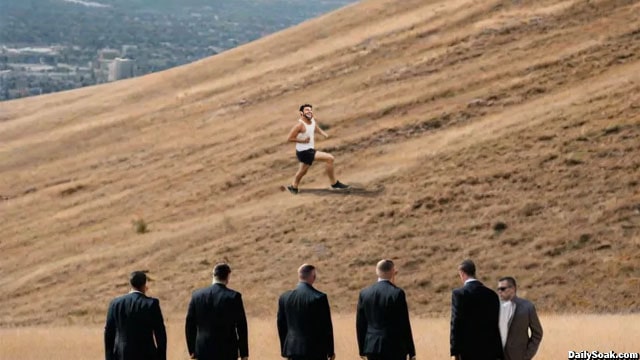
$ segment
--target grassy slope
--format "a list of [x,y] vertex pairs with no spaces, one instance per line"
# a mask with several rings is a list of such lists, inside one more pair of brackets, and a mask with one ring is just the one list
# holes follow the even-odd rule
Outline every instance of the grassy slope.
[[[334,312],[353,312],[358,290],[375,279],[372,265],[382,257],[393,257],[400,267],[399,285],[407,289],[413,314],[447,314],[451,288],[458,286],[454,267],[465,256],[477,260],[480,278],[492,285],[499,275],[514,274],[521,284],[520,294],[535,301],[541,311],[638,311],[640,276],[637,259],[640,255],[640,5],[633,1],[469,1],[380,0],[363,2],[223,54],[184,67],[118,83],[0,104],[0,210],[2,218],[0,245],[0,326],[102,320],[108,300],[126,290],[126,274],[133,269],[149,269],[155,281],[150,287],[168,312],[184,312],[191,290],[207,283],[214,262],[225,258],[233,265],[232,286],[242,292],[251,315],[272,315],[278,294],[295,284],[295,268],[304,261],[319,265],[319,288],[329,293]],[[302,102],[314,103],[317,117],[334,137],[317,145],[336,154],[339,179],[371,188],[386,186],[382,193],[339,196],[322,193],[293,197],[276,190],[296,172],[292,146],[283,142]],[[321,168],[313,168],[302,186],[320,189],[327,185]],[[130,223],[135,216],[144,218],[152,232],[137,236]],[[498,221],[508,225],[502,232],[492,230]]]

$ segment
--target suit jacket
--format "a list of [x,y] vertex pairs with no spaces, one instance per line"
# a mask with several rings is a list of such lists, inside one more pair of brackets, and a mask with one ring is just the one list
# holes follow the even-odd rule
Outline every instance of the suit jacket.
[[149,297],[139,292],[133,292],[112,300],[108,310],[104,334],[105,360],[166,360],[167,337],[163,319],[158,299]]
[[317,290],[307,283],[301,281],[296,288],[281,295],[279,299],[277,318],[277,324],[281,348],[281,356],[289,358],[293,357],[324,358],[334,355],[334,344],[332,323],[327,295]]
[[186,320],[185,331],[188,350],[190,354],[195,354],[197,359],[205,360],[210,359],[221,360],[230,360],[248,356],[248,331],[246,317],[240,292],[227,288],[224,284],[216,283],[211,286],[195,291],[189,304]]
[[[515,311],[509,323],[507,338],[504,350],[505,360],[528,360],[533,358],[537,351],[543,335],[542,327],[537,315],[535,307],[530,301],[518,297],[514,297]],[[531,336],[529,336],[529,328],[531,331]]]
[[450,352],[452,356],[458,356],[463,360],[471,359],[476,360],[488,360],[503,359],[502,343],[499,331],[499,319],[500,303],[497,294],[492,290],[486,287],[480,282],[476,280],[468,282],[461,288],[453,290],[452,298],[450,342]]
[[386,359],[406,359],[407,355],[415,357],[415,348],[410,323],[407,303],[404,291],[390,282],[383,280],[361,291],[358,302],[356,317],[356,325],[359,354],[363,356],[373,355]]

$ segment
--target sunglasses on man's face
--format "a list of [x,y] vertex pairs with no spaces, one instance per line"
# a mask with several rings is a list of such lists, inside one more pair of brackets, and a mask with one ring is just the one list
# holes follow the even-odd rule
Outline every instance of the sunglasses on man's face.
[[497,289],[498,291],[502,292],[512,287],[510,287],[510,286],[508,287],[498,287]]

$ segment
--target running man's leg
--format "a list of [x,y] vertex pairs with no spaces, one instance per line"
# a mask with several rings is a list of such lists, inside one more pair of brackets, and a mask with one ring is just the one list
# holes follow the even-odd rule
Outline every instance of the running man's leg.
[[299,168],[294,178],[292,185],[294,188],[298,188],[299,183],[304,175],[306,174],[310,166],[310,165],[305,164],[303,163],[299,163]]
[[326,173],[329,178],[330,182],[330,186],[336,183],[336,181],[334,173],[334,160],[335,160],[334,156],[328,153],[320,151],[317,151],[315,155],[315,161],[321,161],[326,163]]

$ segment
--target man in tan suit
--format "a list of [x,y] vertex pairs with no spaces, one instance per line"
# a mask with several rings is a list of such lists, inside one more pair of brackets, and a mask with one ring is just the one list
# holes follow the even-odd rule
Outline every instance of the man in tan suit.
[[[500,315],[499,325],[502,343],[504,350],[505,360],[527,360],[532,359],[535,355],[542,339],[543,331],[533,303],[525,299],[516,296],[516,280],[512,277],[504,277],[499,279],[498,288],[498,293],[501,300]],[[529,336],[529,328],[532,332]]]

